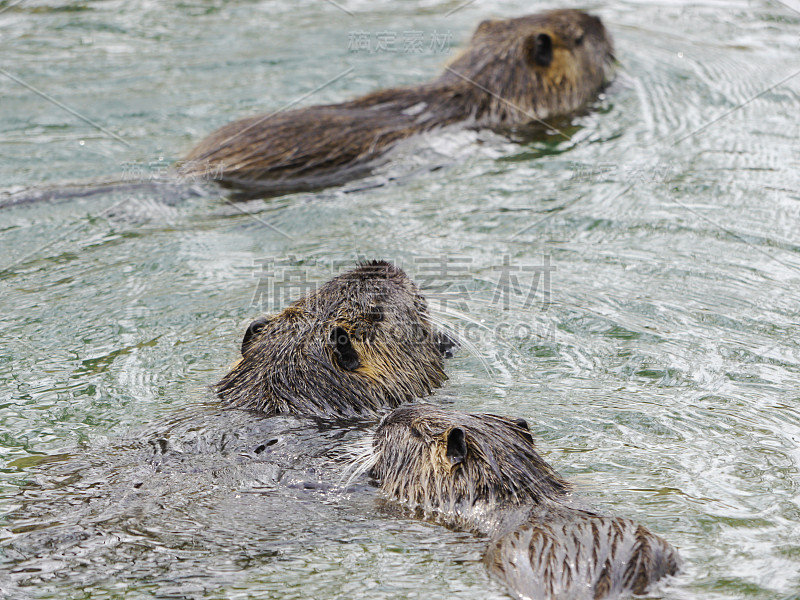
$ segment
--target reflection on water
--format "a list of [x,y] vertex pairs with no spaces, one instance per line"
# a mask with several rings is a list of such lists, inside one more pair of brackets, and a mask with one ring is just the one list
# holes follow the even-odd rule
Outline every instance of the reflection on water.
[[[798,174],[798,14],[778,3],[589,3],[615,36],[621,71],[591,113],[576,118],[563,137],[511,142],[493,134],[448,132],[405,146],[390,164],[357,185],[232,205],[212,195],[162,193],[158,186],[4,209],[0,215],[0,338],[0,512],[0,591],[12,597],[138,596],[181,597],[505,597],[480,564],[483,540],[388,512],[365,477],[346,493],[328,486],[341,472],[334,450],[358,440],[367,431],[218,410],[207,390],[234,358],[244,327],[273,301],[260,295],[276,258],[298,258],[302,275],[317,283],[362,257],[394,259],[425,286],[438,315],[468,342],[448,365],[452,380],[433,400],[465,410],[515,415],[529,420],[544,456],[597,508],[639,520],[680,548],[688,569],[663,592],[670,598],[788,598],[799,589],[800,365],[798,301],[800,190]],[[211,130],[237,117],[277,109],[353,66],[353,73],[302,102],[335,102],[381,87],[421,81],[440,72],[446,53],[353,51],[351,32],[452,32],[452,46],[460,45],[482,18],[525,14],[528,2],[474,3],[448,14],[460,4],[354,2],[316,3],[207,2],[170,6],[148,3],[0,3],[0,39],[6,72],[83,115],[68,113],[7,76],[1,77],[3,136],[0,187],[6,191],[71,181],[153,177]]]

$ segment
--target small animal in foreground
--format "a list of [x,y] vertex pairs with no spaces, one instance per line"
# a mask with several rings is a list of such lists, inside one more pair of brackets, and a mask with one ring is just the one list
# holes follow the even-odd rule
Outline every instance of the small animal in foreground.
[[419,515],[432,517],[450,526],[481,532],[491,538],[485,559],[488,569],[521,598],[540,600],[598,600],[646,593],[651,584],[678,571],[680,560],[676,550],[660,537],[628,518],[603,516],[590,511],[573,508],[566,503],[570,487],[537,453],[526,421],[497,416],[449,411],[423,404],[402,406],[383,418],[373,437],[373,455],[366,461],[384,493],[415,511]]

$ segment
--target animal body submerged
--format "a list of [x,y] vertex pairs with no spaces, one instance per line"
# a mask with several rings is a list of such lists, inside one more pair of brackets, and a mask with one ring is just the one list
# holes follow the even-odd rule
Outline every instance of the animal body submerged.
[[185,174],[201,174],[225,185],[269,193],[323,187],[365,175],[379,158],[399,142],[419,133],[456,124],[504,130],[573,113],[594,99],[607,80],[613,60],[613,44],[600,19],[577,10],[558,10],[513,19],[484,21],[479,25],[466,49],[434,80],[420,85],[381,90],[345,103],[311,107],[245,118],[222,127],[203,140],[189,153],[181,170]]

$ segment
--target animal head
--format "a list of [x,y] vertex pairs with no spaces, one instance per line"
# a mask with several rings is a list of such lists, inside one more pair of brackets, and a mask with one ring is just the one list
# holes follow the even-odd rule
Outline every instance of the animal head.
[[614,62],[613,43],[599,18],[576,10],[557,10],[513,19],[483,21],[476,30],[467,49],[447,68],[441,79],[456,84],[459,80],[472,84],[474,94],[483,95],[485,104],[482,113],[475,116],[491,125],[517,125],[573,112],[592,100],[608,79]]
[[569,485],[537,454],[527,423],[523,420],[485,414],[472,414],[443,410],[430,405],[417,404],[398,408],[384,418],[375,433],[373,442],[372,473],[388,495],[415,508],[444,513],[468,509],[480,502],[503,505],[533,504],[566,494]]
[[290,305],[278,314],[257,319],[246,330],[241,347],[241,357],[226,376],[215,387],[222,400],[235,407],[259,410],[268,414],[290,414],[346,418],[373,415],[411,399],[429,394],[446,380],[443,368],[443,356],[455,343],[434,330],[429,320],[427,303],[414,283],[402,270],[386,262],[374,261],[338,276]]

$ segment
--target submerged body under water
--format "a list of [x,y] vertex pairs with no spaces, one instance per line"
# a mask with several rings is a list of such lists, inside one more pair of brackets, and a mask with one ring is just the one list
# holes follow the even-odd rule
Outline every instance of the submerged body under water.
[[[161,597],[213,591],[222,586],[237,586],[246,576],[244,565],[278,561],[287,554],[308,551],[331,541],[285,535],[291,523],[303,524],[311,535],[319,518],[336,520],[346,530],[347,520],[366,517],[339,501],[353,493],[375,500],[371,487],[358,483],[345,487],[341,474],[348,441],[363,435],[365,423],[339,426],[293,417],[265,417],[252,412],[215,409],[211,406],[157,422],[130,436],[103,444],[93,444],[24,464],[34,475],[15,498],[15,508],[6,518],[7,532],[14,534],[3,541],[3,565],[7,575],[2,591],[10,596],[24,595],[27,590],[78,580],[98,594],[111,593],[121,584]],[[222,517],[217,523],[204,523],[204,515]],[[208,561],[215,562],[215,573],[209,573]],[[102,579],[92,569],[104,567]],[[372,519],[381,518],[374,509]]]
[[[668,598],[789,600],[800,590],[798,519],[800,512],[800,351],[797,346],[800,194],[796,149],[800,77],[795,78],[799,16],[783,4],[763,2],[612,2],[587,4],[613,34],[620,68],[614,83],[592,107],[553,135],[516,142],[484,131],[424,135],[363,181],[343,187],[232,204],[224,191],[176,196],[142,188],[12,206],[0,210],[0,593],[13,597],[229,597],[334,598],[509,597],[480,562],[487,540],[418,520],[391,507],[365,477],[337,491],[340,463],[328,453],[359,441],[363,430],[220,410],[207,393],[236,357],[245,326],[362,259],[382,258],[398,263],[422,286],[437,316],[466,342],[448,366],[449,383],[429,401],[471,412],[488,412],[527,419],[541,453],[594,509],[634,519],[673,544],[684,558],[684,571],[658,592]],[[334,4],[225,2],[168,7],[146,3],[16,4],[0,7],[0,32],[4,53],[0,187],[6,193],[84,180],[147,183],[160,177],[201,138],[231,120],[287,106],[342,102],[370,91],[427,80],[461,46],[482,19],[531,13],[527,2],[492,4],[346,2]],[[47,100],[43,94],[73,109],[86,121]]]

